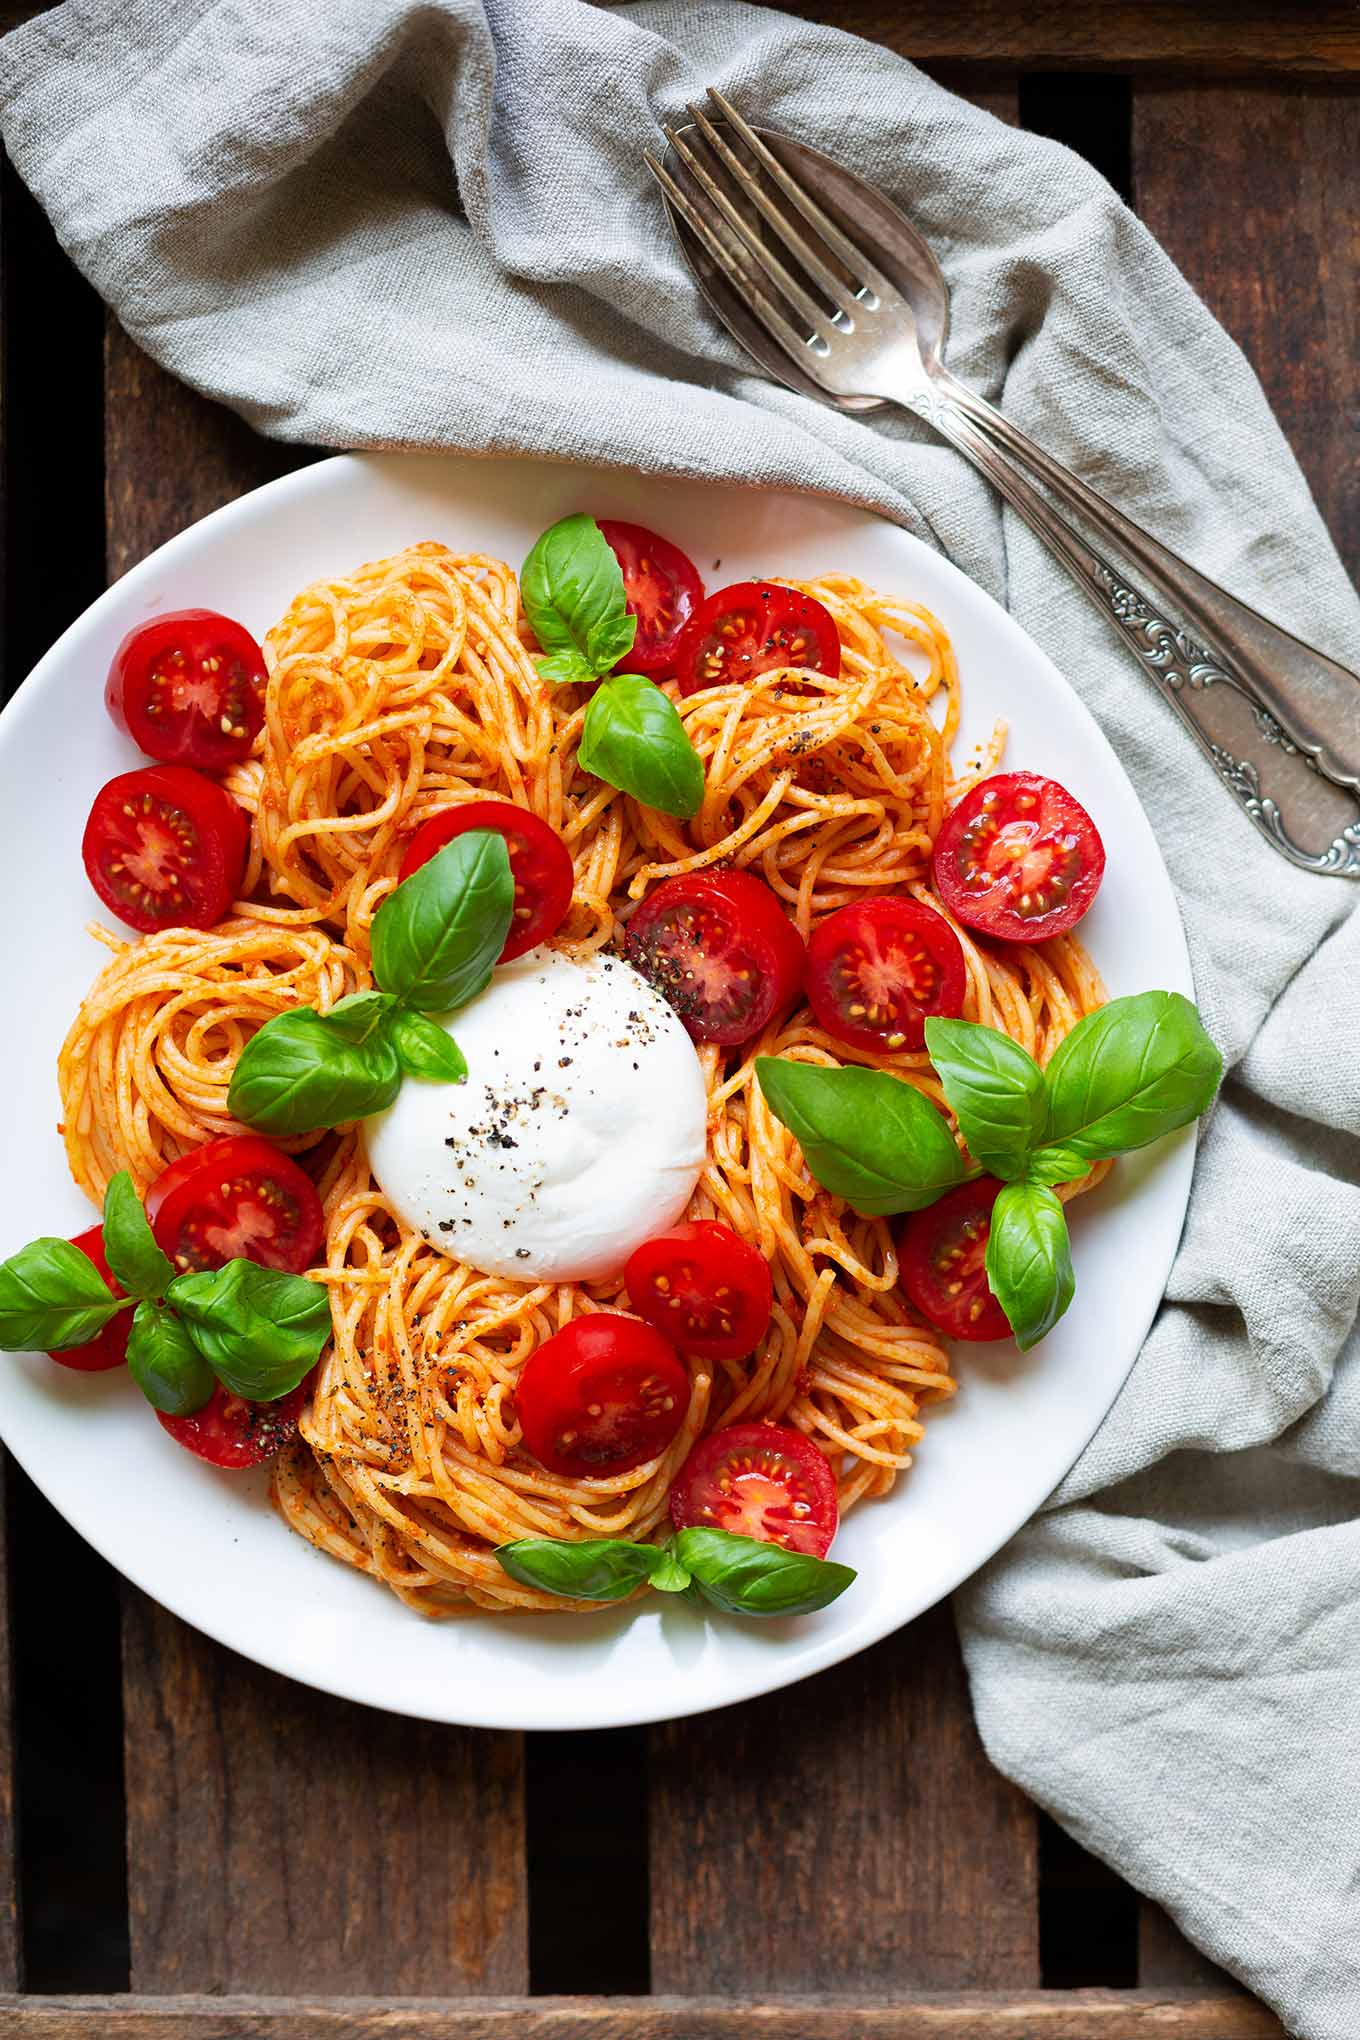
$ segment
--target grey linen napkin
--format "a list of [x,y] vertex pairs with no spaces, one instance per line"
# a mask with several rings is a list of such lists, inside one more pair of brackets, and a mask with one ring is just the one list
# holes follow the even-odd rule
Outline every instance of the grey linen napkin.
[[71,0],[0,45],[0,116],[6,143],[70,252],[137,340],[176,374],[285,440],[535,453],[829,493],[886,513],[924,534],[998,597],[1052,655],[1111,736],[1155,825],[1181,898],[1202,1009],[1231,1072],[1202,1144],[1186,1232],[1160,1315],[1117,1406],[1050,1504],[956,1600],[978,1718],[991,1756],[1083,1842],[1168,1907],[1191,1938],[1255,1989],[1307,2040],[1352,2040],[1360,2030],[1356,1694],[1360,1654],[1360,1359],[1354,1329],[1360,1283],[1360,930],[1348,885],[1295,874],[1259,841],[1107,627],[967,468],[908,417],[858,423],[760,381],[701,308],[664,232],[639,153],[658,121],[709,82],[882,184],[936,243],[954,291],[953,366],[1045,444],[1208,571],[1352,665],[1360,664],[1360,609],[1253,374],[1159,248],[1090,167],[1054,144],[1007,128],[866,42],[726,0],[596,9],[570,0]]

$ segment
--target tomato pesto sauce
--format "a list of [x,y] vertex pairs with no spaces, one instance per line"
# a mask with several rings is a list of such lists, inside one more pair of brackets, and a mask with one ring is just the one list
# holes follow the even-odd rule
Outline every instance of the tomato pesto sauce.
[[918,604],[833,573],[807,584],[762,577],[711,588],[671,537],[580,510],[545,530],[519,568],[428,540],[302,591],[259,646],[239,622],[199,609],[146,620],[116,652],[105,700],[147,761],[91,792],[83,867],[120,935],[71,1028],[59,1066],[67,1158],[102,1219],[69,1242],[40,1237],[0,1269],[0,1343],[128,1380],[174,1443],[227,1470],[269,1461],[274,1502],[290,1528],[424,1613],[597,1606],[652,1590],[743,1616],[816,1616],[852,1584],[832,1550],[842,1509],[886,1494],[913,1463],[932,1405],[954,1393],[950,1340],[1043,1339],[1074,1293],[1065,1203],[1121,1153],[1192,1117],[1211,1096],[1219,1064],[1187,1001],[1155,990],[1110,1004],[1074,930],[1097,896],[1105,858],[1096,823],[1072,790],[1028,770],[958,778],[939,730],[959,677],[947,634]]

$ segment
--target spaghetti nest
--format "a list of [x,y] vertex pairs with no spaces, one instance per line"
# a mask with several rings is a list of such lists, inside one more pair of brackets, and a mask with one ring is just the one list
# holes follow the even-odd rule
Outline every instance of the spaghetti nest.
[[[635,903],[660,878],[715,865],[753,870],[775,888],[804,936],[830,911],[876,892],[909,890],[944,912],[926,884],[934,835],[964,786],[949,762],[958,719],[958,676],[949,639],[928,611],[838,576],[800,584],[833,614],[843,647],[840,675],[787,670],[676,702],[706,771],[705,802],[689,824],[650,811],[582,771],[575,760],[587,695],[541,682],[526,644],[515,577],[503,563],[426,544],[302,591],[267,641],[268,715],[257,756],[228,783],[253,816],[251,863],[234,919],[206,936],[183,930],[120,947],[87,999],[61,1058],[68,1149],[77,1180],[95,1196],[116,1167],[129,1166],[140,1188],[188,1146],[237,1129],[224,1107],[232,1065],[249,1033],[288,1004],[326,1005],[368,982],[369,930],[414,826],[458,800],[501,797],[530,808],[560,833],[574,857],[574,902],[557,942],[581,954],[614,943]],[[916,1321],[898,1289],[893,1226],[858,1216],[811,1181],[795,1140],[767,1109],[753,1074],[758,1053],[885,1067],[945,1106],[926,1054],[867,1055],[831,1039],[802,1007],[739,1052],[702,1048],[709,1102],[707,1159],[688,1215],[724,1220],[768,1258],[775,1292],[770,1328],[749,1360],[693,1367],[687,1423],[660,1459],[606,1480],[554,1477],[520,1449],[513,1394],[519,1368],[543,1340],[580,1313],[627,1307],[620,1283],[546,1285],[484,1275],[432,1247],[398,1219],[369,1171],[360,1137],[331,1152],[323,1180],[334,1335],[302,1425],[302,1447],[276,1469],[274,1497],[294,1529],[431,1615],[466,1607],[575,1607],[513,1582],[491,1556],[494,1544],[522,1535],[645,1537],[664,1521],[671,1480],[699,1433],[734,1420],[775,1416],[813,1436],[837,1468],[842,1508],[891,1488],[923,1434],[923,1410],[955,1390],[941,1336]],[[957,928],[968,968],[966,1016],[1002,1028],[1043,1061],[1104,992],[1080,945],[1070,937],[1020,950],[979,949]],[[994,769],[1001,730],[969,777]]]

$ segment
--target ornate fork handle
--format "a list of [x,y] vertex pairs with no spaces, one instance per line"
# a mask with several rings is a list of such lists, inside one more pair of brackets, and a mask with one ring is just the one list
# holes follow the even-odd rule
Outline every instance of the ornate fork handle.
[[[1057,556],[1124,639],[1195,736],[1247,816],[1289,861],[1313,873],[1360,878],[1360,680],[1199,574],[1055,461],[978,396],[940,369],[925,388],[915,381],[892,396],[918,413],[974,463],[1031,529]],[[1117,558],[1137,564],[1138,582],[1106,556],[1035,487],[1018,462],[1022,459]],[[1299,842],[1299,822],[1318,848]]]

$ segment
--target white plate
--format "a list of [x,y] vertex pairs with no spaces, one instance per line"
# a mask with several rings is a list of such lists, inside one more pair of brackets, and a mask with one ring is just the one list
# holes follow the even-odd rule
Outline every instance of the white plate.
[[[704,1613],[670,1600],[584,1618],[476,1616],[433,1625],[289,1532],[268,1507],[262,1475],[221,1475],[169,1443],[124,1375],[80,1376],[37,1356],[0,1360],[0,1431],[31,1477],[74,1527],[133,1582],[184,1619],[258,1663],[330,1692],[409,1715],[485,1727],[586,1728],[652,1721],[716,1707],[781,1687],[845,1658],[919,1615],[990,1557],[1050,1493],[1110,1408],[1151,1322],[1178,1242],[1193,1164],[1189,1133],[1125,1164],[1073,1216],[1077,1299],[1061,1325],[1027,1358],[1008,1346],[961,1349],[957,1400],[931,1416],[916,1466],[887,1500],[854,1511],[835,1549],[861,1576],[838,1604],[816,1616],[760,1623]],[[141,761],[103,713],[102,690],[111,654],[127,628],[159,611],[203,604],[238,617],[260,635],[301,585],[426,538],[520,562],[539,531],[574,508],[648,523],[687,548],[710,586],[771,572],[845,571],[928,604],[953,635],[964,683],[964,748],[1002,714],[1010,723],[1009,763],[1049,773],[1070,787],[1094,815],[1110,854],[1104,887],[1082,930],[1113,993],[1192,986],[1174,897],[1152,831],[1109,744],[1048,659],[988,596],[924,544],[871,516],[820,501],[537,463],[398,457],[335,458],[272,483],[179,535],[100,598],[43,660],[0,719],[0,804],[24,881],[8,889],[8,994],[0,1010],[0,1064],[7,1070],[7,1165],[0,1179],[0,1250],[7,1255],[37,1232],[71,1234],[91,1222],[55,1134],[57,1047],[103,955],[81,930],[99,911],[79,866],[79,840],[92,796],[104,779]]]

